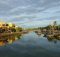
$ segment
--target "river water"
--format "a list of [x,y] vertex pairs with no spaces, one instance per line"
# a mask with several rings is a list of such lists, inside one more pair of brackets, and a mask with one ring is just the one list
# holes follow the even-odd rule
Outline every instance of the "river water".
[[60,57],[60,40],[58,39],[49,39],[45,37],[41,36],[43,35],[38,35],[34,32],[29,32],[31,33],[21,35],[19,36],[14,36],[4,37],[0,39],[0,57]]

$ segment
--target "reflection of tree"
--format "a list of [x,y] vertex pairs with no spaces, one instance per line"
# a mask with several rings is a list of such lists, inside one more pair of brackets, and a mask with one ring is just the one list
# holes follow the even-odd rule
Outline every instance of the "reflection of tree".
[[5,44],[10,44],[19,39],[20,39],[21,35],[13,35],[15,36],[10,36],[4,37],[0,37],[0,46],[7,45]]
[[55,45],[57,42],[56,38],[54,41]]
[[53,42],[56,44],[58,42],[56,41],[60,39],[52,38],[48,38],[47,37],[48,41]]
[[49,40],[47,41],[52,41],[54,39],[50,38],[46,38]]
[[21,36],[22,35],[20,35],[16,37],[18,38],[19,40]]

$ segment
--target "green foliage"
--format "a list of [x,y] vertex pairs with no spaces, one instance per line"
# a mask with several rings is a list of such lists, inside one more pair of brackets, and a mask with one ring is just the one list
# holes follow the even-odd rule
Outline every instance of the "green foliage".
[[21,32],[23,29],[21,27],[17,27],[16,30],[16,32]]

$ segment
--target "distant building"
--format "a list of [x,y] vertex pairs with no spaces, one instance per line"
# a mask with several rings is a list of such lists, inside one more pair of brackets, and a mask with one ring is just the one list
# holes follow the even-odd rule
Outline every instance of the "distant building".
[[15,24],[9,23],[0,22],[0,33],[5,32],[9,32],[10,31],[11,33],[12,29],[11,31],[12,28],[15,29]]
[[15,27],[15,24],[9,23],[8,26],[11,27]]

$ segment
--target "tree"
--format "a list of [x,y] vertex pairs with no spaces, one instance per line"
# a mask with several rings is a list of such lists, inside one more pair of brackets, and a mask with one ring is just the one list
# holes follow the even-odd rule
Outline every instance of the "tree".
[[54,20],[54,26],[58,25],[57,24],[56,20],[55,22]]
[[22,28],[20,27],[16,27],[16,32],[21,32],[22,30]]

